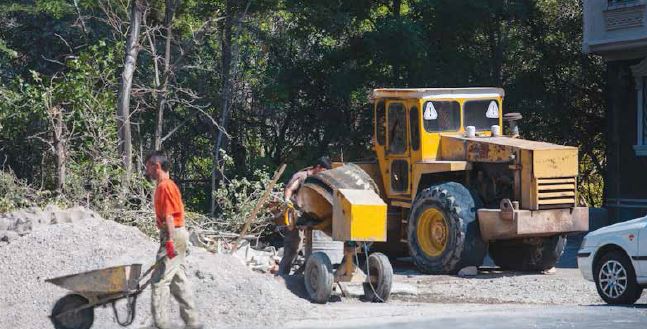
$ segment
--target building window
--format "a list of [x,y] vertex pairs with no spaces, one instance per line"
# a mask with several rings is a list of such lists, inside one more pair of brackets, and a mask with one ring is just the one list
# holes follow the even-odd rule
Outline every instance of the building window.
[[637,156],[647,156],[647,58],[640,63],[632,67],[633,74],[636,82],[637,106],[637,128],[636,133],[637,137],[636,141],[636,145],[634,145],[634,149]]
[[647,77],[642,77],[642,104],[639,104],[640,109],[639,107],[638,111],[641,112],[641,131],[639,131],[642,136],[642,142],[640,145],[644,146],[647,145]]

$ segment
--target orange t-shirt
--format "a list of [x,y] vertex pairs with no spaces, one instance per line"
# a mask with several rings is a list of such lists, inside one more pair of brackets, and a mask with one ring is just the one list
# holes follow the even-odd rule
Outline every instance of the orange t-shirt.
[[169,215],[173,216],[175,227],[179,227],[184,226],[184,205],[183,205],[180,192],[176,184],[170,179],[166,179],[159,183],[155,191],[154,198],[154,204],[156,216],[157,228],[166,228],[165,220]]

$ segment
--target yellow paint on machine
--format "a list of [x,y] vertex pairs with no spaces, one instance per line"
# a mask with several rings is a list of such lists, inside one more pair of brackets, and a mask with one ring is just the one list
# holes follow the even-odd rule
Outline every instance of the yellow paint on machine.
[[570,177],[574,177],[578,175],[578,149],[574,147],[543,150],[535,150],[533,153],[533,166],[534,176],[538,178],[549,178]]
[[333,209],[333,239],[339,241],[366,241],[385,242],[387,235],[387,205],[374,191],[370,190],[339,189],[334,192]]

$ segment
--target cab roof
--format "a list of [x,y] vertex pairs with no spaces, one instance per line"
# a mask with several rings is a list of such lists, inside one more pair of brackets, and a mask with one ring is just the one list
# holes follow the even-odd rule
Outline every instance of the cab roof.
[[452,99],[461,98],[485,98],[504,97],[505,93],[502,88],[484,87],[476,87],[472,88],[392,88],[374,89],[369,97],[371,100],[382,98],[433,99],[437,99],[448,98]]

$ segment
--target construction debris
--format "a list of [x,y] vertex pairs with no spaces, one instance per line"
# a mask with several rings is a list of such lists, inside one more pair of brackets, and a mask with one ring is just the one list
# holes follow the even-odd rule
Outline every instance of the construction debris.
[[278,269],[278,265],[281,259],[278,254],[275,248],[271,246],[261,250],[252,249],[249,241],[242,241],[232,254],[240,259],[251,269],[262,273],[274,272]]
[[458,273],[458,276],[461,277],[472,277],[478,275],[478,268],[475,266],[470,266],[462,268]]

